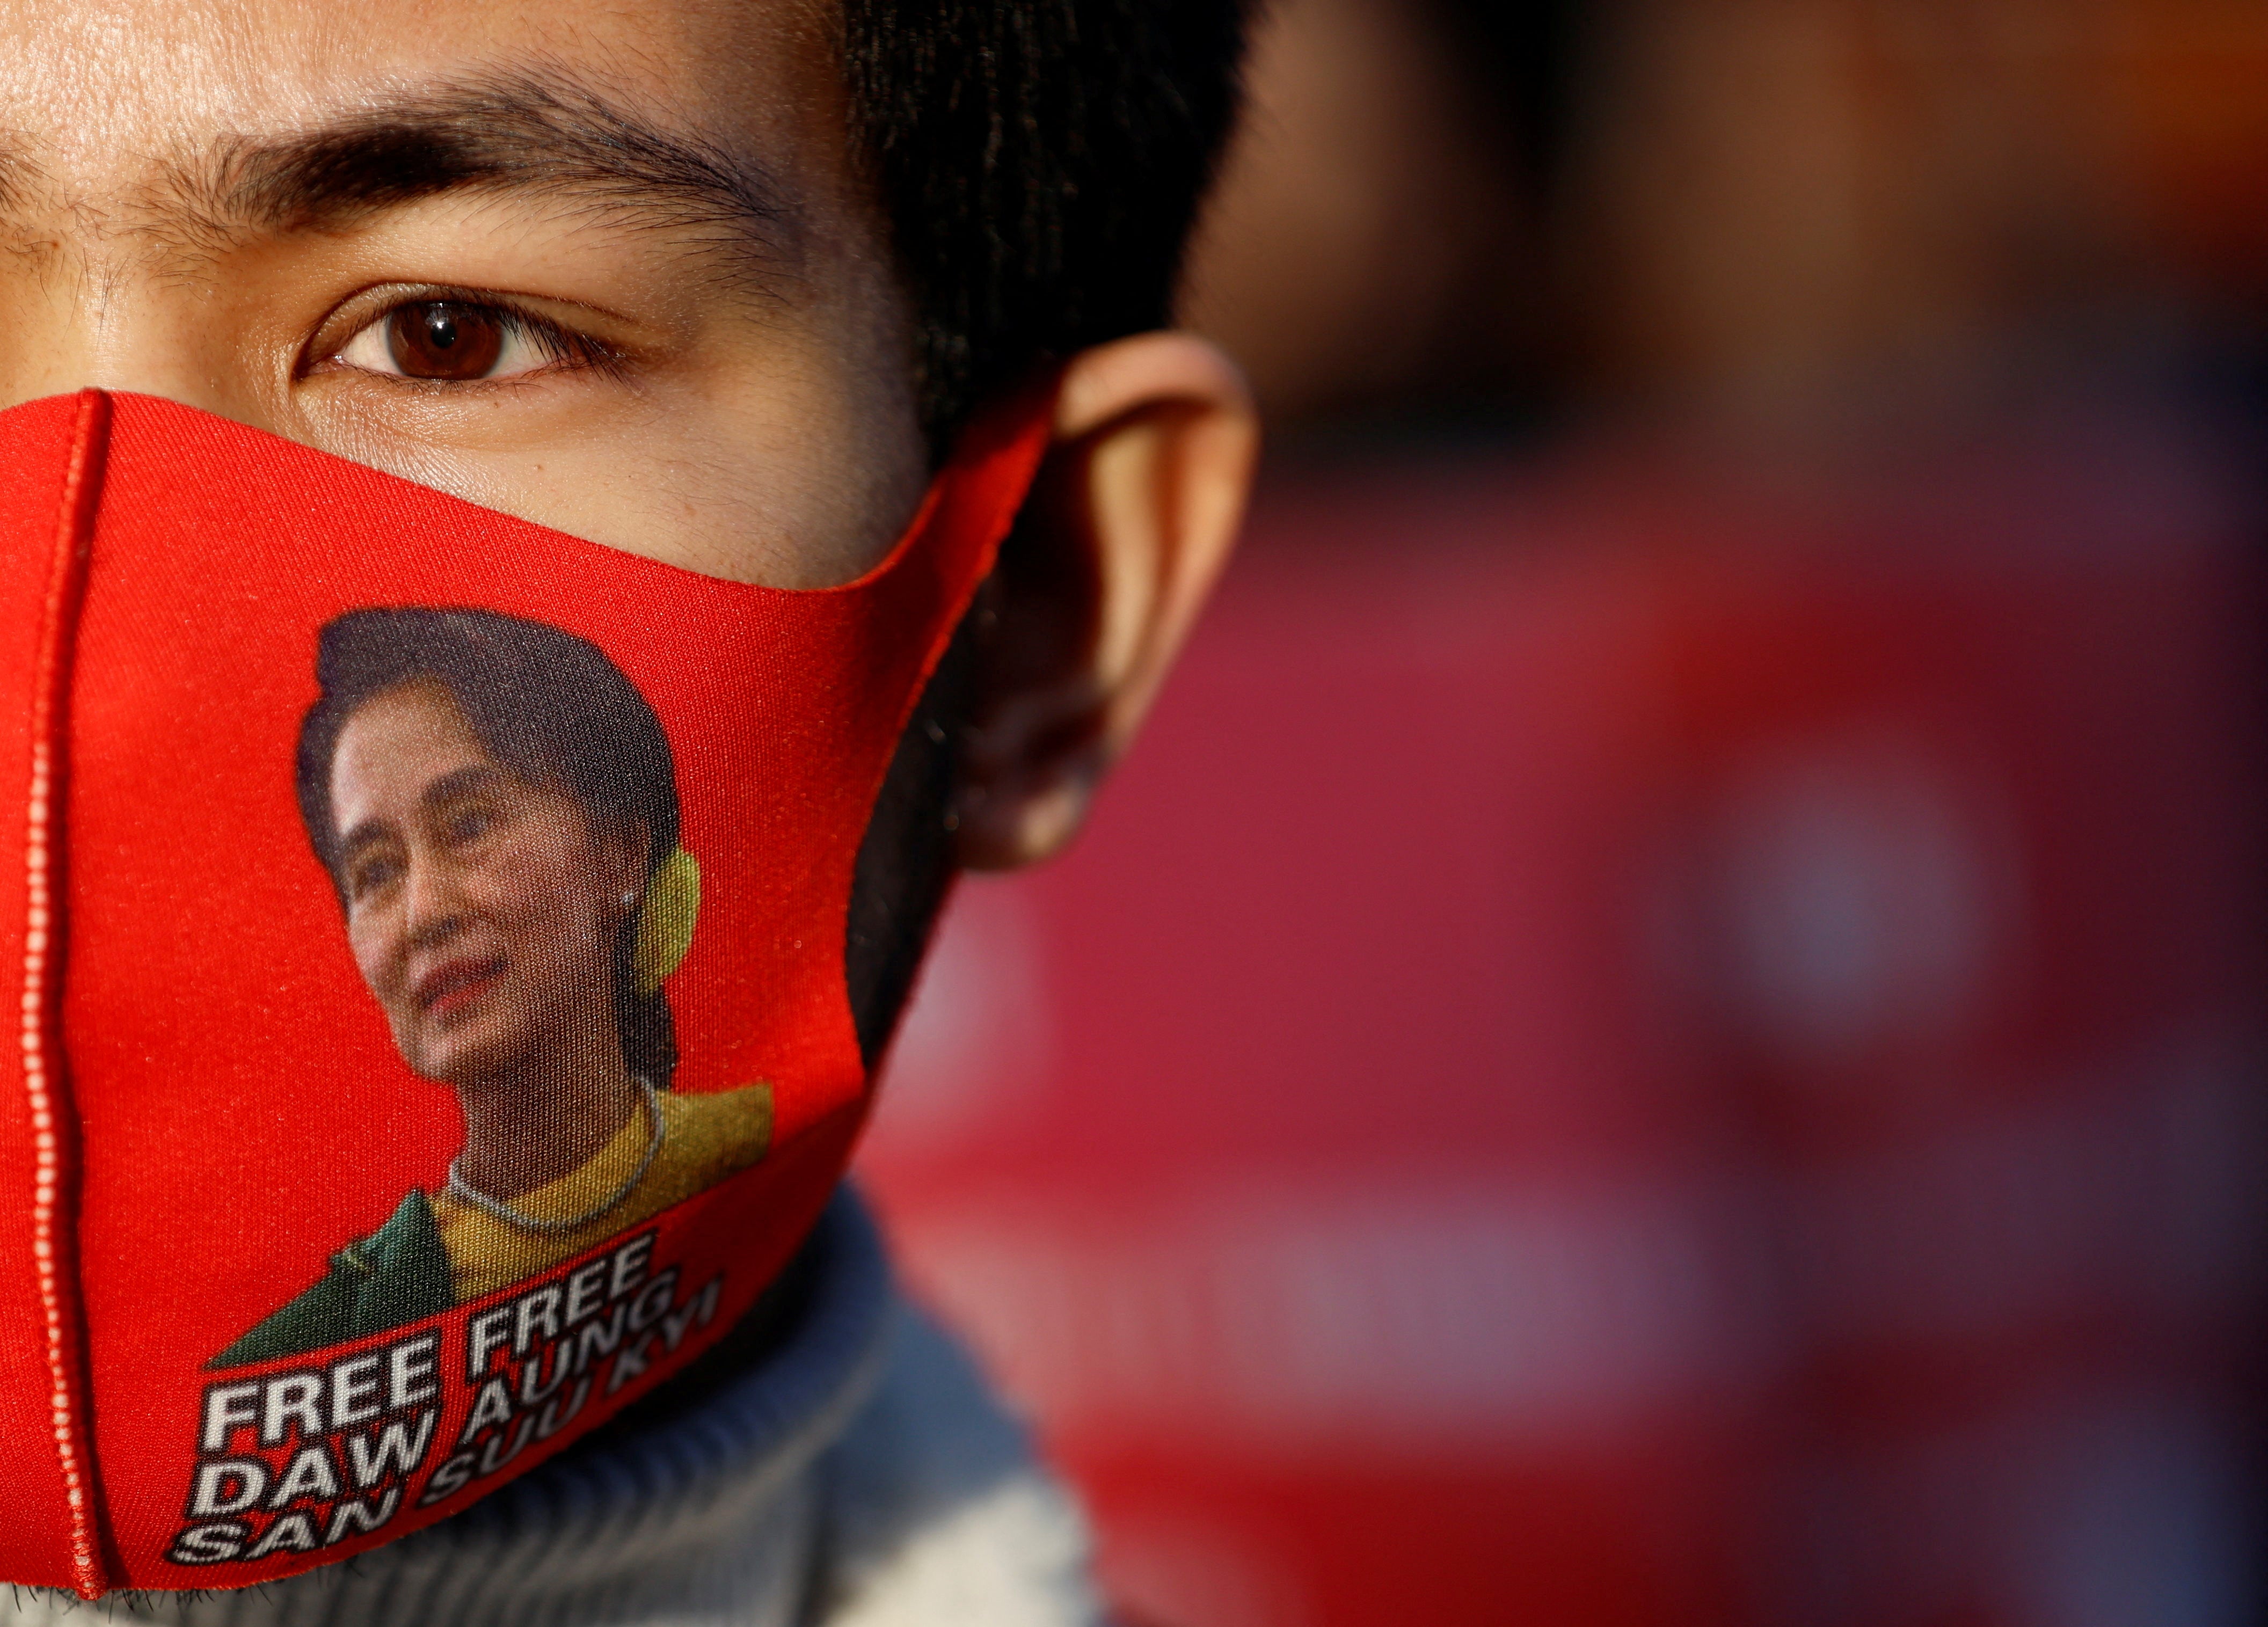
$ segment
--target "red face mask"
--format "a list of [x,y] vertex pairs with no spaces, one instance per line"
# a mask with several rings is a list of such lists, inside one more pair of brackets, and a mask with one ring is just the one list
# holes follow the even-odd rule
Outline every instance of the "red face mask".
[[806,1234],[845,1165],[869,1097],[843,975],[846,916],[856,855],[900,731],[1026,492],[1047,432],[1035,401],[978,425],[887,562],[847,587],[803,593],[732,585],[581,541],[161,400],[88,393],[0,412],[0,965],[18,986],[21,1042],[0,1073],[0,1422],[11,1446],[0,1579],[77,1589],[242,1587],[333,1561],[435,1521],[541,1461],[681,1368],[744,1313]]

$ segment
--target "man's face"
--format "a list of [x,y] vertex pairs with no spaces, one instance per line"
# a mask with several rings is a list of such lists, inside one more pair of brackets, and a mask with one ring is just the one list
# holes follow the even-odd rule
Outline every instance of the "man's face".
[[0,406],[91,386],[161,394],[583,537],[713,574],[796,587],[849,580],[882,556],[917,505],[927,475],[910,386],[909,320],[870,199],[850,176],[828,0],[0,0]]

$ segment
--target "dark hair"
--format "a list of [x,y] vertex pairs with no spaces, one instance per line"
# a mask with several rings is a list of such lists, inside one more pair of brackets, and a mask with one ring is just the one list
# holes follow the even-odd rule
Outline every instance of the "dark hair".
[[[309,838],[345,905],[329,778],[339,737],[354,712],[378,694],[423,678],[445,685],[486,751],[523,780],[570,791],[594,819],[640,826],[649,834],[648,877],[679,843],[681,815],[671,749],[652,706],[608,656],[593,643],[550,626],[484,610],[409,607],[351,611],[325,625],[318,637],[317,675],[322,694],[303,721],[297,753],[296,792]],[[615,1008],[624,1057],[632,1071],[666,1089],[677,1061],[674,1021],[663,993],[639,994],[633,970],[636,914],[617,939],[614,960]]]
[[899,268],[915,302],[920,404],[933,448],[943,449],[971,410],[1047,360],[1168,322],[1185,240],[1235,115],[1248,0],[841,0],[853,144],[881,191]]

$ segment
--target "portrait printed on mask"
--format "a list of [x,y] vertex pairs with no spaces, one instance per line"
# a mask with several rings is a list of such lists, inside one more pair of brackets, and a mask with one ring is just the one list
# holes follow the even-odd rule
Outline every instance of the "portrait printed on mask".
[[409,1189],[382,1226],[340,1248],[319,1280],[239,1336],[208,1365],[222,1368],[295,1354],[384,1331],[481,1297],[565,1261],[761,1160],[770,1139],[772,1104],[768,1085],[684,1097],[671,1090],[678,1049],[665,983],[689,946],[700,903],[700,869],[682,846],[673,755],[653,708],[598,646],[548,625],[475,609],[387,608],[353,611],[322,628],[316,653],[320,696],[303,719],[297,759],[297,796],[310,840],[338,895],[347,945],[410,1071],[455,1093],[465,1138],[438,1190]]

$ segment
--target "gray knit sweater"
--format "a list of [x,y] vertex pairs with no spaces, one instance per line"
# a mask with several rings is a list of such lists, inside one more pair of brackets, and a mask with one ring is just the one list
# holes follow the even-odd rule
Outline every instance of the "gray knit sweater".
[[289,1580],[232,1593],[114,1594],[93,1605],[28,1588],[0,1593],[0,1623],[167,1623],[187,1627],[1092,1627],[1098,1616],[1085,1579],[1085,1533],[1076,1512],[950,1340],[895,1296],[878,1237],[856,1198],[839,1196],[808,1246],[812,1286],[791,1328],[762,1357],[688,1408],[631,1427],[607,1429],[452,1519],[373,1551]]

